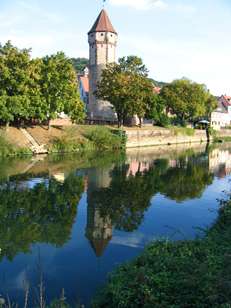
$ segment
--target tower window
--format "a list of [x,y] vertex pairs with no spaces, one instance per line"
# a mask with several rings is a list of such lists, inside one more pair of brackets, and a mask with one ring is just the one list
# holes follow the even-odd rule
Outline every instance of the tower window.
[[105,34],[101,33],[101,37],[102,36]]

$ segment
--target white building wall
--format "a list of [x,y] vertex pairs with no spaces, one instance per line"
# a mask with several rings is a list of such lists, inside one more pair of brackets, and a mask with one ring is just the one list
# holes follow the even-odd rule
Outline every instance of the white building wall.
[[216,112],[212,112],[211,119],[211,124],[214,129],[218,130],[223,127],[230,126],[231,124],[231,114],[227,112],[227,113],[222,112],[218,112],[214,111]]

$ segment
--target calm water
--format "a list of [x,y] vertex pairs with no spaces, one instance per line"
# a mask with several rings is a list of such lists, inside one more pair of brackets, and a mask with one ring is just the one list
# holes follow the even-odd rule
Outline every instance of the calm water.
[[37,296],[39,282],[42,273],[47,301],[59,297],[63,288],[70,304],[81,303],[88,306],[91,299],[105,282],[107,274],[122,262],[132,259],[139,254],[147,243],[153,240],[167,237],[172,240],[191,239],[203,235],[203,230],[210,226],[217,217],[218,199],[224,196],[223,190],[229,190],[231,166],[231,145],[226,144],[209,150],[203,145],[197,145],[194,149],[169,147],[128,151],[126,158],[122,155],[90,157],[82,158],[74,156],[18,160],[5,160],[0,163],[0,292],[4,297],[8,294],[12,301],[22,304],[26,285],[30,284],[30,306],[34,307]]

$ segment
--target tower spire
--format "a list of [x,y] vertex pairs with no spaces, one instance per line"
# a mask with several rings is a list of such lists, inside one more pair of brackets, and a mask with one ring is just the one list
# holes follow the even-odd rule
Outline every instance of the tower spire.
[[111,22],[105,9],[102,9],[93,26],[89,32],[88,34],[95,32],[109,32],[117,34],[117,33],[114,28]]

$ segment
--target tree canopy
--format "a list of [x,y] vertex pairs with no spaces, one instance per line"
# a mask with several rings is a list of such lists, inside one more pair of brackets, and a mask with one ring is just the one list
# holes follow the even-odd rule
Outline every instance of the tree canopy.
[[64,53],[59,53],[39,59],[31,59],[30,50],[26,49],[21,50],[13,46],[9,41],[5,45],[0,47],[0,121],[7,124],[16,122],[20,123],[24,121],[35,119],[40,122],[58,117],[61,112],[65,112],[74,121],[81,121],[84,117],[84,106],[80,99],[78,88],[76,75],[71,60],[66,57]]
[[82,73],[84,71],[85,67],[87,67],[89,64],[89,59],[85,58],[71,58],[72,63],[77,74]]
[[180,80],[176,80],[171,83],[164,86],[161,90],[160,95],[165,102],[166,107],[170,110],[171,113],[176,115],[183,125],[187,121],[193,122],[197,118],[206,116],[207,117],[217,105],[216,98],[210,94],[205,85],[196,83],[191,81],[187,79],[182,79]]
[[102,72],[101,81],[99,82],[96,94],[98,98],[108,101],[111,103],[117,115],[119,126],[120,126],[130,117],[137,115],[141,122],[141,118],[143,118],[147,112],[149,100],[153,93],[153,83],[148,77],[148,71],[141,59],[135,56],[130,56],[126,57],[120,58],[118,64],[114,63],[108,64]]

